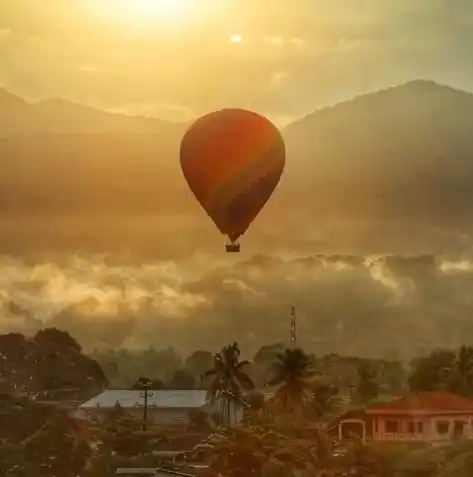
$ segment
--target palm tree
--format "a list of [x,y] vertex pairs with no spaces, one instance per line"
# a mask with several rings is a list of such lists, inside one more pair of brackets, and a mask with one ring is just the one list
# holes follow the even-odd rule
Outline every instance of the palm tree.
[[274,396],[273,401],[277,408],[284,413],[290,412],[298,414],[312,399],[312,382],[317,373],[312,367],[313,361],[305,352],[300,349],[288,349],[277,355],[276,361],[273,365],[273,379],[267,384],[270,386],[279,386]]
[[218,406],[220,410],[220,419],[223,424],[229,427],[232,421],[231,416],[231,412],[232,406],[239,405],[248,405],[243,398],[243,392],[246,390],[253,390],[255,387],[251,378],[244,370],[245,367],[251,364],[248,360],[240,361],[240,350],[236,342],[231,345],[225,347],[218,353],[214,357],[214,361],[213,368],[205,373],[205,377],[213,377],[208,390],[208,400]]

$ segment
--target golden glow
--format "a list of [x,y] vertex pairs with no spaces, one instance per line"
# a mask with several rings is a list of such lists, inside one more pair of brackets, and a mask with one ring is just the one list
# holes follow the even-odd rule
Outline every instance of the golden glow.
[[113,23],[126,24],[136,28],[151,26],[164,23],[168,24],[177,23],[184,19],[188,12],[188,0],[103,0],[99,1],[95,0],[95,4],[92,0],[89,4],[94,6],[90,9],[97,11],[103,19],[107,19]]
[[241,34],[235,33],[230,36],[230,42],[235,43],[241,43],[243,40],[243,36]]

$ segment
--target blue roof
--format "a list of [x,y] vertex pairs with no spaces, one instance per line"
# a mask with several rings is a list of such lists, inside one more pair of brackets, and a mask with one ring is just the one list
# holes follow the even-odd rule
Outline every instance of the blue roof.
[[[207,392],[204,390],[153,390],[148,392],[153,394],[148,399],[148,406],[152,407],[169,408],[202,408],[206,403]],[[79,409],[105,408],[106,409],[113,408],[118,402],[121,407],[128,408],[140,407],[144,405],[144,398],[139,390],[107,390],[80,405]]]

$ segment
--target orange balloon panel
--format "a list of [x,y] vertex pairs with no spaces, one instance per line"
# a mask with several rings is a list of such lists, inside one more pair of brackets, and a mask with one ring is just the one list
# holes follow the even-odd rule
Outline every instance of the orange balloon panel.
[[269,199],[277,185],[284,169],[285,161],[285,146],[280,132],[269,120],[255,113],[239,109],[225,109],[207,114],[195,122],[187,131],[181,143],[180,156],[182,171],[192,192],[222,233],[228,235],[231,240],[235,240],[244,233]]

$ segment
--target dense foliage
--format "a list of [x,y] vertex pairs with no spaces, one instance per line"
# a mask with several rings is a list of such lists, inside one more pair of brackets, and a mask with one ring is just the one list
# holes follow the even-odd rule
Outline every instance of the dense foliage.
[[[184,389],[199,386],[208,390],[209,399],[222,404],[221,410],[229,404],[241,403],[245,410],[243,422],[235,427],[227,412],[211,416],[199,410],[189,413],[189,434],[196,434],[197,440],[187,448],[186,459],[172,468],[185,471],[188,459],[196,459],[207,464],[202,476],[292,476],[341,477],[346,475],[364,477],[465,477],[473,474],[473,444],[458,441],[436,448],[385,443],[372,444],[355,441],[343,444],[334,442],[327,431],[333,418],[353,406],[363,406],[385,397],[401,394],[408,390],[445,390],[473,398],[473,348],[465,347],[455,351],[441,350],[412,362],[410,374],[398,363],[343,357],[332,355],[317,359],[300,349],[287,349],[278,344],[261,348],[251,363],[242,359],[238,345],[233,343],[215,354],[205,351],[197,351],[183,361],[171,348],[161,351],[152,349],[135,353],[122,351],[95,353],[93,357],[84,356],[80,346],[67,334],[55,329],[46,329],[30,339],[16,333],[0,336],[3,392],[0,396],[0,475],[51,477],[109,477],[119,467],[156,467],[164,463],[155,450],[172,449],[174,436],[168,430],[151,426],[144,431],[140,420],[127,414],[119,405],[111,410],[104,422],[94,425],[80,421],[58,404],[88,397],[110,382],[130,379],[129,387],[139,387],[139,377],[149,376],[153,387],[175,387]],[[196,443],[206,440],[206,445],[194,447]],[[263,393],[265,383],[271,393]]]
[[3,392],[18,393],[37,399],[52,400],[64,399],[77,400],[84,400],[99,392],[107,386],[108,382],[103,370],[98,362],[82,353],[81,347],[68,333],[51,328],[39,331],[33,338],[28,338],[18,333],[12,333],[0,335],[0,360],[1,378],[0,387]]

